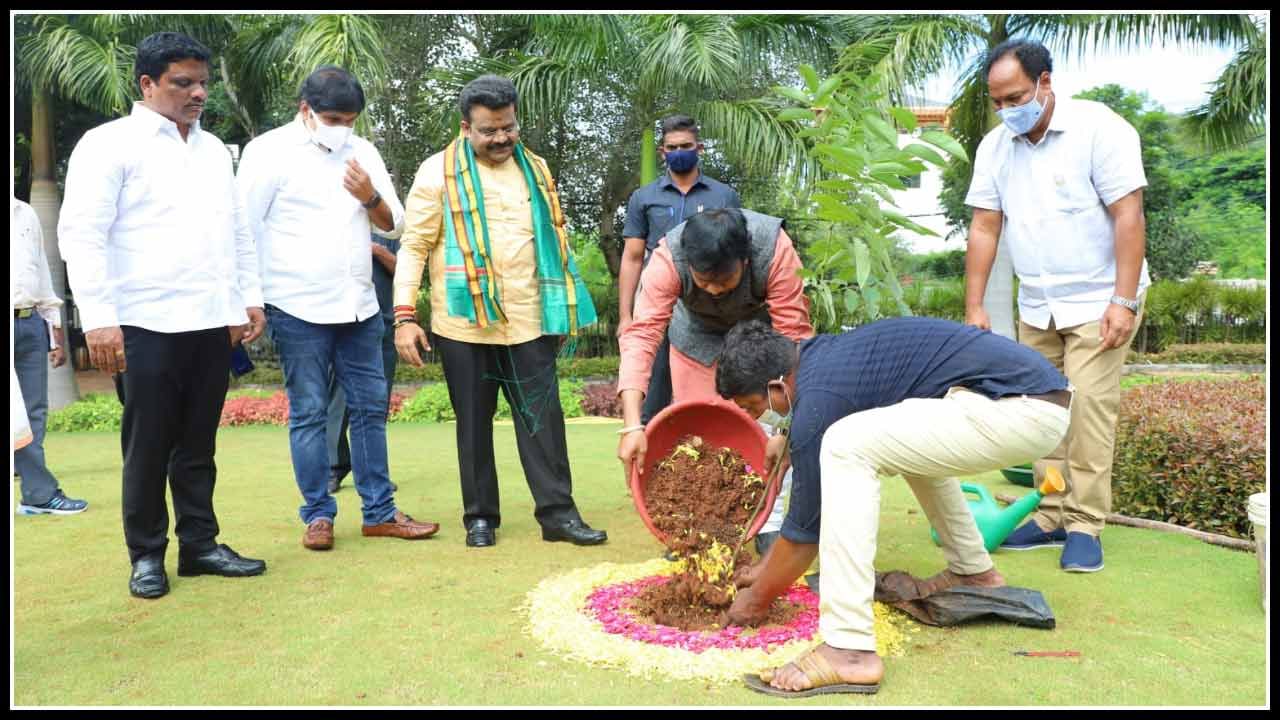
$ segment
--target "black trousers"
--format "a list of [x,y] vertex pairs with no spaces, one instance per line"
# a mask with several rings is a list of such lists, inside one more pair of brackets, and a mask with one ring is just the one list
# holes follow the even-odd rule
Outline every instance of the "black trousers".
[[[519,456],[535,505],[535,518],[544,526],[580,517],[573,500],[563,412],[559,399],[555,365],[560,340],[553,335],[516,345],[489,345],[456,341],[432,334],[432,343],[440,355],[451,403],[457,418],[457,448],[464,508],[463,523],[466,528],[476,519],[486,519],[495,527],[500,526],[499,491],[493,444],[493,423],[499,387],[512,407]],[[528,407],[533,417],[522,417],[519,408]]]
[[124,405],[121,436],[123,459],[123,526],[131,563],[144,556],[166,551],[169,518],[165,498],[166,478],[172,495],[180,553],[198,553],[215,548],[219,530],[212,501],[216,475],[215,439],[229,380],[231,347],[226,327],[183,333],[161,333],[126,325],[123,330],[127,371],[116,377],[117,389]]
[[664,333],[663,339],[658,348],[653,360],[648,390],[643,401],[641,421],[646,426],[652,418],[672,403],[673,389],[670,368],[670,345],[668,335]]

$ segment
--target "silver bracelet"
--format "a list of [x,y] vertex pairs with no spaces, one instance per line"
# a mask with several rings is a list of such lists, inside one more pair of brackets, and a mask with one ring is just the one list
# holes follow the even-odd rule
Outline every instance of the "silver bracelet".
[[639,431],[643,431],[646,427],[643,425],[634,425],[636,426],[625,427],[616,432],[617,434],[622,435],[628,434],[632,432]]

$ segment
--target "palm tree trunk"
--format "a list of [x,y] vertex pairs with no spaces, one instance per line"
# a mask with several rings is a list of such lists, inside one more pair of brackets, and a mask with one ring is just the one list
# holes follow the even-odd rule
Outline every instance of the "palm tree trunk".
[[[54,169],[55,165],[52,107],[53,99],[47,90],[35,88],[32,95],[32,183],[30,195],[30,204],[39,218],[54,291],[61,299],[66,297],[65,269],[58,249],[57,232],[60,204]],[[66,363],[59,368],[50,369],[48,388],[49,392],[49,410],[57,410],[80,398],[74,372],[74,360],[68,351]],[[64,306],[62,323],[64,330],[64,344],[69,338],[68,316]]]
[[992,332],[1017,341],[1014,320],[1013,266],[1007,242],[998,242],[997,253],[987,283],[983,303],[990,320]]
[[641,138],[640,161],[640,184],[644,185],[654,181],[658,178],[654,131],[651,122],[642,132]]
[[232,107],[232,114],[252,140],[256,135],[256,129],[254,123],[247,110],[241,103],[235,86],[231,79],[227,68],[228,64],[225,54],[219,57],[219,66],[223,82],[223,86]]

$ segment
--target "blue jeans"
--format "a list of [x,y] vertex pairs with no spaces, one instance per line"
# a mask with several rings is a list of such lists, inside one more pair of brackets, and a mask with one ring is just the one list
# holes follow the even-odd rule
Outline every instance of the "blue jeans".
[[59,490],[59,484],[46,465],[43,445],[46,424],[49,364],[49,331],[45,320],[36,313],[28,318],[14,318],[14,368],[19,381],[32,433],[32,442],[13,454],[14,471],[21,476],[21,502],[30,505],[39,505],[49,502]]
[[385,428],[387,413],[381,346],[383,320],[377,313],[363,322],[320,324],[307,322],[268,304],[266,314],[272,339],[279,351],[289,403],[290,448],[296,480],[305,502],[298,511],[303,522],[336,517],[337,503],[328,491],[329,463],[326,439],[329,376],[334,372],[347,397],[350,425],[352,462],[356,470],[356,488],[362,500],[364,525],[376,525],[391,520],[396,511],[390,485]]
[[[329,400],[326,436],[331,478],[341,482],[351,471],[351,459],[349,442],[347,438],[349,419],[345,394],[335,375],[331,375],[329,385]],[[386,399],[389,404],[393,385],[398,356],[394,343],[394,336],[388,325],[382,339],[382,349],[383,367],[386,379]]]

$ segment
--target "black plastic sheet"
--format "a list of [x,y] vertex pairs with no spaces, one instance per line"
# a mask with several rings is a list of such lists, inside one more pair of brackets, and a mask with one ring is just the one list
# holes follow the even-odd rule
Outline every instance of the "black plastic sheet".
[[1053,614],[1041,592],[1032,589],[1008,586],[991,588],[986,587],[958,586],[924,595],[919,592],[919,582],[906,573],[895,571],[877,575],[875,599],[901,609],[920,622],[934,626],[951,626],[982,619],[1007,621],[1018,625],[1044,629],[1054,629],[1056,622]]

